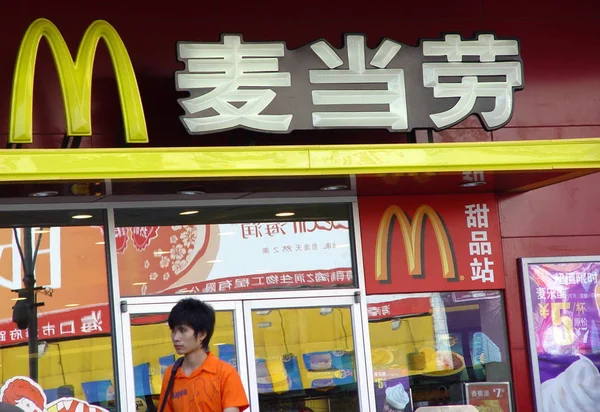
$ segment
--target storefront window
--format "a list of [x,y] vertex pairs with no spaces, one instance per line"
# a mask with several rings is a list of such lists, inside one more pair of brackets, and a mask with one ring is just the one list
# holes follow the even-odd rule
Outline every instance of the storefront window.
[[310,307],[298,308],[263,310],[253,310],[252,315],[254,342],[254,352],[256,360],[256,381],[259,395],[260,411],[270,412],[306,410],[337,412],[359,412],[359,406],[353,338],[352,315],[349,307]]
[[117,255],[121,292],[124,296],[245,292],[263,290],[351,287],[355,285],[352,258],[349,205],[285,205],[280,206],[241,207],[117,210],[115,214],[117,225],[116,231]]
[[[368,296],[369,326],[377,408],[378,412],[413,411],[422,406],[461,405],[469,403],[465,392],[469,383],[482,382],[510,383],[511,379],[502,293],[497,291],[481,291],[477,292],[462,292]],[[494,398],[493,388],[489,387],[487,399],[481,399],[480,405],[496,408],[502,407],[504,400]],[[486,391],[480,390],[482,398]],[[511,402],[509,393],[507,401]]]
[[[0,231],[0,300],[3,306],[0,324],[0,370],[4,387],[2,401],[11,403],[30,402],[30,410],[43,410],[54,403],[60,411],[60,398],[71,397],[113,410],[115,406],[115,379],[111,336],[111,319],[109,305],[109,294],[102,212],[87,213],[62,211],[3,214],[0,221],[3,227]],[[26,377],[38,383],[25,388],[24,381],[16,382],[15,377]]]

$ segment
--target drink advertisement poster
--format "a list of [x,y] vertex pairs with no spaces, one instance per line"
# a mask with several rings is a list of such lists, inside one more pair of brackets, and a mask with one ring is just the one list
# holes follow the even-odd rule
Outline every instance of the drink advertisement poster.
[[573,411],[598,411],[600,403],[600,256],[588,256],[584,257],[536,258],[520,259],[525,298],[531,364],[538,412]]

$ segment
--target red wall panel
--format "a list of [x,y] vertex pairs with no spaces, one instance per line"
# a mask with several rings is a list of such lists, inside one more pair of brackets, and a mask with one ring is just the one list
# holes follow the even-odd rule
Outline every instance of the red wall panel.
[[519,275],[517,258],[524,257],[565,256],[600,255],[600,211],[598,193],[600,185],[600,174],[595,174],[519,195],[500,199],[499,205],[505,274],[507,317],[514,385],[517,411],[533,410],[533,403],[527,344],[522,304],[522,281]]

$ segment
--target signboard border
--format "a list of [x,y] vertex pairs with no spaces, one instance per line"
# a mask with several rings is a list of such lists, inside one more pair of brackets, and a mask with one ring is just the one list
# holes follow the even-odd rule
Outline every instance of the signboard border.
[[542,411],[541,380],[538,361],[535,329],[534,322],[534,312],[533,303],[531,297],[531,289],[529,277],[529,266],[535,264],[547,264],[584,262],[600,262],[600,255],[588,255],[586,256],[531,257],[518,258],[520,274],[522,285],[523,311],[525,315],[525,327],[529,352],[529,363],[531,370],[531,374],[534,399],[534,406],[537,411]]
[[510,382],[470,382],[464,383],[465,395],[465,402],[469,405],[471,405],[470,402],[471,401],[469,393],[469,386],[490,386],[505,385],[507,391],[509,402],[509,412],[513,412],[514,411],[513,407],[512,394],[511,386]]

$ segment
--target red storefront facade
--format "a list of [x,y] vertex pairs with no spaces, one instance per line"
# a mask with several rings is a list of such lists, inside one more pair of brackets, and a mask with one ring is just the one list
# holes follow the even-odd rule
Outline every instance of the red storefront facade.
[[[61,90],[50,50],[43,41],[38,52],[33,97],[33,143],[20,146],[8,144],[11,86],[18,48],[25,30],[36,18],[45,17],[57,26],[74,56],[83,33],[94,20],[105,19],[117,30],[127,49],[136,74],[150,141],[139,145],[125,144],[118,93],[110,59],[102,42],[98,49],[92,82],[92,136],[80,138],[79,148],[63,148],[71,154],[80,149],[120,148],[124,152],[131,147],[184,148],[235,146],[293,146],[483,142],[522,142],[569,139],[596,139],[600,134],[600,41],[595,33],[600,17],[600,8],[593,3],[531,2],[476,0],[455,3],[436,0],[432,3],[354,4],[341,2],[255,3],[186,3],[166,4],[99,2],[89,6],[64,1],[10,7],[0,18],[2,29],[0,77],[0,130],[8,150],[23,153],[31,149],[58,149],[65,144],[65,124]],[[283,41],[290,51],[322,38],[336,48],[343,46],[345,33],[365,33],[367,46],[374,49],[385,37],[412,46],[422,39],[440,39],[442,33],[458,33],[469,39],[479,32],[493,33],[499,38],[518,38],[523,66],[524,88],[514,93],[514,106],[511,121],[498,130],[486,131],[475,115],[448,129],[437,132],[391,133],[386,130],[351,129],[294,131],[288,134],[269,134],[238,129],[205,135],[189,135],[181,123],[182,110],[177,101],[186,94],[176,91],[174,73],[184,67],[177,59],[176,44],[180,41],[219,42],[223,33],[241,33],[245,42]],[[504,299],[515,411],[534,411],[534,396],[529,362],[530,356],[518,259],[526,257],[600,255],[600,209],[596,206],[598,198],[600,154],[596,144],[580,154],[589,161],[589,169],[563,167],[564,173],[554,173],[552,165],[540,166],[540,171],[485,171],[495,184],[474,193],[490,195],[498,207],[498,262]],[[358,206],[386,196],[412,196],[417,207],[422,196],[469,194],[452,180],[434,179],[420,186],[411,175],[389,179],[379,176],[355,175]],[[10,176],[19,167],[14,162],[2,174],[5,203],[14,205],[34,190],[66,190],[65,196],[75,196],[69,175],[47,182],[29,181],[24,186]],[[252,187],[266,185],[271,194],[289,189],[273,183],[252,183],[249,176],[232,176],[225,190],[211,185],[216,192],[253,192]],[[146,193],[146,186],[127,186],[126,180],[112,182],[113,193],[126,199]],[[333,184],[351,177],[342,174],[328,177]],[[314,189],[296,182],[290,191]],[[362,238],[362,251],[375,247]],[[153,186],[154,195],[164,194],[164,187]],[[516,143],[512,148],[517,155],[521,149]],[[90,179],[103,179],[90,171]],[[396,290],[392,293],[412,292],[416,290]],[[388,169],[381,174],[395,175]]]

